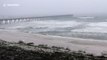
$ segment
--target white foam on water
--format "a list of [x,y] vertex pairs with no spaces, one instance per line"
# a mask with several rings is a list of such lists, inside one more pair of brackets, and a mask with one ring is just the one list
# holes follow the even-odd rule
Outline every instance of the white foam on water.
[[52,21],[47,20],[49,21],[42,21],[32,22],[31,26],[34,27],[42,27],[55,28],[67,27],[71,27],[76,26],[82,23],[74,21],[56,21],[50,20]]
[[107,22],[100,22],[96,23],[91,23],[87,24],[87,27],[85,28],[72,30],[72,31],[77,32],[92,32],[103,33],[107,33]]
[[91,23],[87,25],[89,26],[94,26],[103,27],[107,27],[107,22],[100,22],[96,23]]
[[74,21],[51,21],[53,20],[49,21],[50,20],[46,21],[36,21],[25,23],[16,24],[9,27],[7,28],[13,28],[11,29],[15,28],[13,29],[21,28],[25,28],[29,27],[36,28],[41,27],[54,28],[60,28],[69,27],[73,27],[78,25],[82,23]]

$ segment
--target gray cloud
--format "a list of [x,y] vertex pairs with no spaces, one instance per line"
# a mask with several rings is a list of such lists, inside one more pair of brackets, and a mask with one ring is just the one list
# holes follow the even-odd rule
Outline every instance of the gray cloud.
[[[47,15],[62,14],[100,14],[107,13],[107,1],[105,0],[1,0],[0,3],[0,16],[38,16]],[[21,6],[9,6],[3,7],[3,4],[18,4]]]

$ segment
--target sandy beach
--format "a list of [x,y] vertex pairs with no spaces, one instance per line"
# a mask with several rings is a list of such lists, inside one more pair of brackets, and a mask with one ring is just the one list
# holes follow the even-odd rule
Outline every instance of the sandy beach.
[[55,36],[45,35],[36,34],[26,33],[14,31],[0,31],[0,39],[11,42],[17,42],[23,40],[21,41],[28,42],[32,42],[36,45],[41,44],[46,44],[50,46],[57,46],[62,47],[69,48],[74,51],[83,50],[81,51],[86,51],[87,53],[91,53],[96,55],[100,55],[102,53],[107,53],[107,41],[105,40],[101,41],[103,40],[99,40],[87,39],[82,39],[78,38],[66,37]]

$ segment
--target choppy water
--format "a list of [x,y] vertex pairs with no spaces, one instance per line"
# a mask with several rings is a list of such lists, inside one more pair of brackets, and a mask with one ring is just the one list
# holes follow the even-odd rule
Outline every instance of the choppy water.
[[24,23],[15,24],[13,25],[14,24],[7,25],[9,26],[5,29],[16,29],[24,32],[33,33],[37,33],[47,35],[45,34],[52,35],[56,35],[60,36],[73,37],[83,38],[94,39],[98,39],[107,40],[107,19],[103,19],[93,18],[89,19],[85,18],[86,19],[82,18],[70,18],[66,19],[55,19],[41,20],[35,21]]

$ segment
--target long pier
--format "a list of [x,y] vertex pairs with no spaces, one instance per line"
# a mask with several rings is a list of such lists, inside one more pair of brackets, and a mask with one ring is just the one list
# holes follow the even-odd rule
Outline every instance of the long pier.
[[23,22],[27,22],[39,20],[42,18],[13,18],[11,19],[0,19],[0,24],[7,24],[16,23]]
[[72,15],[57,15],[53,16],[48,16],[36,17],[31,17],[21,18],[17,18],[5,19],[0,19],[0,24],[7,24],[20,22],[26,22],[39,20],[43,20],[47,19],[45,20],[49,19],[53,19],[66,18],[72,18],[74,16]]

